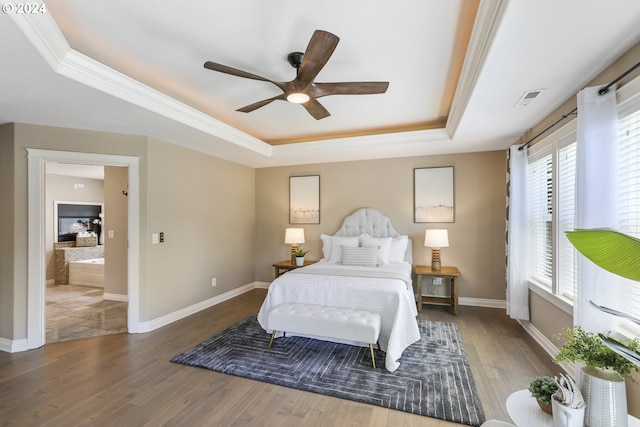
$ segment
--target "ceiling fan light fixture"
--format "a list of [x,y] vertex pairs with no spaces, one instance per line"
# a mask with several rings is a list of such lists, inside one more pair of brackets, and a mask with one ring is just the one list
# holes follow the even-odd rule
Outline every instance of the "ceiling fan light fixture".
[[311,98],[306,94],[298,92],[288,94],[286,100],[292,103],[299,104],[301,104],[306,103]]

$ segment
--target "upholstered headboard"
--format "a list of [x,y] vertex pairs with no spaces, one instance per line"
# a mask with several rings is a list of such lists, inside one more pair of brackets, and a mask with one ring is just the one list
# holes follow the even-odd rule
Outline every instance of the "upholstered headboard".
[[369,208],[361,208],[345,218],[341,227],[334,235],[346,237],[357,236],[366,233],[373,237],[400,237],[401,235],[395,229],[391,223],[390,219],[375,209]]
[[[401,235],[393,226],[389,218],[373,208],[361,208],[345,218],[342,225],[338,231],[334,234],[335,236],[350,237],[358,236],[364,233],[376,238],[383,237],[401,237]],[[412,263],[412,241],[409,239],[405,256],[405,261]]]

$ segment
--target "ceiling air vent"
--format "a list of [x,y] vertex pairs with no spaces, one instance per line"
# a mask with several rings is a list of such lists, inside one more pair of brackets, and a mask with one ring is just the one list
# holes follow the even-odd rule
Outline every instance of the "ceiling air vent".
[[519,99],[514,106],[514,107],[519,106],[523,106],[523,107],[528,105],[540,96],[540,95],[545,89],[537,89],[539,90],[534,90],[526,91]]

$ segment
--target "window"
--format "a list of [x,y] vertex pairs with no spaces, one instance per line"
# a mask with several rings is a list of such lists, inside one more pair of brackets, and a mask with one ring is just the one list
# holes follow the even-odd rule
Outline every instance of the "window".
[[557,292],[560,296],[569,300],[573,300],[577,279],[577,252],[566,236],[565,232],[575,229],[576,159],[577,143],[572,137],[572,142],[559,148],[558,153],[557,191],[558,195],[557,199],[558,241],[557,274],[558,280]]
[[[619,179],[618,194],[619,230],[634,237],[640,238],[640,109],[636,104],[636,108],[630,108],[631,111],[620,111],[619,140]],[[621,310],[640,319],[640,283],[626,279],[621,279],[620,286],[620,304]],[[635,334],[640,335],[640,327],[628,321],[621,321],[623,327],[630,328]]]
[[[575,122],[556,137],[552,137],[530,150],[528,167],[529,239],[530,260],[529,265],[529,280],[563,301],[571,303],[577,287],[577,253],[566,237],[565,232],[575,228],[575,191],[577,146],[575,132]],[[620,106],[619,112],[618,165],[619,178],[617,191],[618,197],[618,230],[640,239],[640,93]],[[640,283],[621,278],[618,309],[640,319]],[[640,325],[620,318],[616,329],[627,331],[627,335],[640,336]]]
[[553,251],[552,228],[553,202],[552,157],[551,153],[543,153],[539,158],[534,158],[530,161],[528,171],[528,178],[529,234],[530,248],[529,270],[532,279],[547,287],[552,288],[552,260]]
[[566,301],[572,301],[576,284],[576,251],[565,236],[565,231],[575,229],[575,182],[576,148],[575,132],[568,135],[549,145],[544,149],[530,155],[528,173],[528,186],[530,254],[529,272],[531,281]]

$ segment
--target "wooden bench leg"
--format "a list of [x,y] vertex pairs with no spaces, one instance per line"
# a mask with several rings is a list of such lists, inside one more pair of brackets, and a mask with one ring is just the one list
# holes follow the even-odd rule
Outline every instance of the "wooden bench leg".
[[374,369],[376,368],[375,357],[373,346],[373,344],[369,344],[369,346],[371,354],[372,360],[372,364]]
[[268,350],[269,352],[272,346],[273,342],[276,332],[275,329],[272,333],[268,348]]

